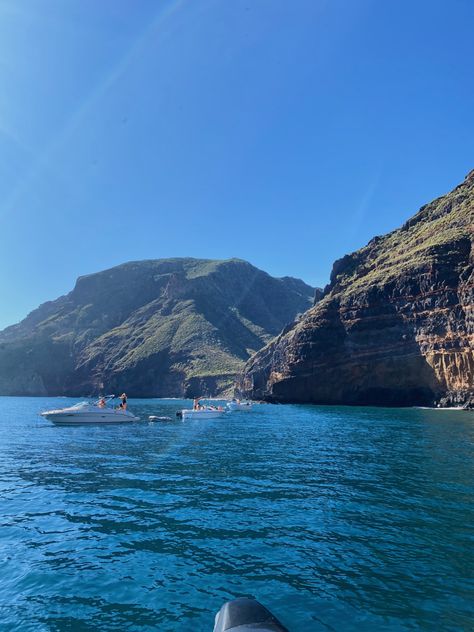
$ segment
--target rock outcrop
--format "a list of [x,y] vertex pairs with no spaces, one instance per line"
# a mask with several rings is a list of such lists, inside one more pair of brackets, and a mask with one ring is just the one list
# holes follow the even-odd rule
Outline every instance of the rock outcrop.
[[127,391],[130,396],[179,396],[200,394],[213,395],[229,390],[249,357],[270,340],[288,323],[312,304],[315,290],[296,278],[275,279],[242,260],[217,261],[190,259],[168,259],[128,263],[99,273],[79,278],[73,291],[67,295],[39,307],[20,323],[0,332],[0,395],[86,395],[101,392]]
[[238,382],[238,390],[247,397],[280,402],[306,402],[332,404],[395,405],[454,405],[472,401],[474,388],[474,247],[474,171],[450,193],[425,206],[401,228],[385,236],[372,239],[366,247],[335,262],[329,284],[318,302],[300,319],[249,360]]

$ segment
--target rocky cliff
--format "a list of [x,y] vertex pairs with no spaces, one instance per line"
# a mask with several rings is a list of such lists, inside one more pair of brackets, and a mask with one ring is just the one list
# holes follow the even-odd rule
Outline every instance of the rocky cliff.
[[423,405],[464,403],[473,396],[474,382],[474,267],[474,171],[450,193],[425,206],[399,229],[385,236],[372,239],[366,247],[337,261],[334,265],[330,281],[319,302],[250,360],[238,382],[239,391],[248,397],[283,402],[305,402],[337,404],[392,405]]
[[20,323],[0,332],[0,394],[25,395],[83,395],[126,390],[130,396],[178,396],[200,394],[214,395],[229,389],[248,358],[271,339],[300,312],[304,312],[312,303],[315,290],[296,278],[275,279],[242,260],[217,261],[190,259],[169,259],[128,263],[99,273],[79,278],[73,291],[67,295],[39,307]]

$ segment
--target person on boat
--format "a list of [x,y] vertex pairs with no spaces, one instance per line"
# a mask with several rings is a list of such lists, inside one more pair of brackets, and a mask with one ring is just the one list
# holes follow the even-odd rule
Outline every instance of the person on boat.
[[200,404],[201,397],[195,397],[193,401],[193,410],[199,410],[202,408]]
[[126,411],[127,409],[127,397],[125,393],[124,393],[120,396],[121,402],[120,406],[119,404],[119,409]]
[[101,408],[105,408],[106,406],[106,401],[104,397],[101,397],[98,403],[98,407]]

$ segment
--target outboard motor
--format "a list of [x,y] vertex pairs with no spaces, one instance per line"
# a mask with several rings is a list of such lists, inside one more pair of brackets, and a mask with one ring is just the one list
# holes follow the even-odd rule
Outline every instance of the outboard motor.
[[225,603],[215,617],[215,621],[214,632],[289,632],[264,606],[254,599],[243,598],[239,598]]

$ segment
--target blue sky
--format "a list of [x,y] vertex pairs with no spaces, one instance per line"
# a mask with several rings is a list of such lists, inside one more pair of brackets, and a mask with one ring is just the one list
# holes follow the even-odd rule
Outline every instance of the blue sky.
[[0,0],[0,289],[1,295],[0,328],[19,320],[40,303],[72,290],[76,277],[130,260],[176,256],[220,258],[241,257],[276,276],[291,275],[324,286],[334,260],[401,224],[423,204],[451,189],[474,167],[473,120],[474,1],[468,0],[152,0]]

